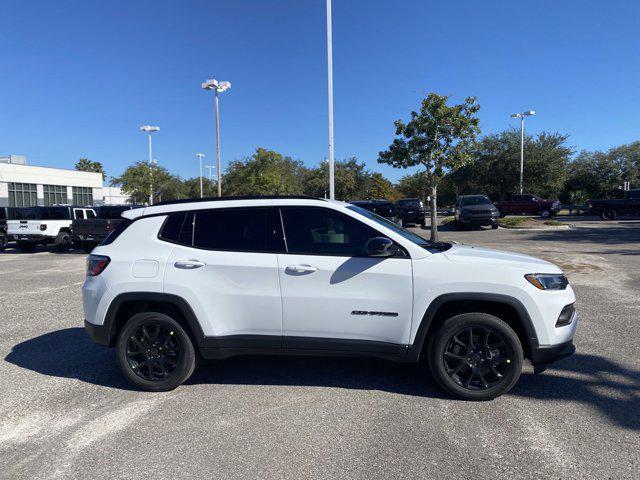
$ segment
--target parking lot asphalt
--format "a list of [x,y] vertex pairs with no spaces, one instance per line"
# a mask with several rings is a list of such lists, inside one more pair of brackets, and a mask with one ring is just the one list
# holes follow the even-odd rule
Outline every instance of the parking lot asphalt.
[[[562,265],[575,289],[581,320],[576,338],[577,353],[536,376],[528,365],[513,391],[491,402],[477,403],[454,400],[441,392],[429,377],[413,366],[366,359],[275,358],[237,358],[203,364],[186,384],[167,394],[132,391],[118,373],[113,350],[94,345],[83,332],[80,289],[84,278],[84,254],[76,253],[55,254],[43,250],[27,255],[10,249],[0,255],[0,479],[55,478],[454,478],[466,479],[557,478],[639,478],[640,455],[640,221],[602,222],[576,218],[561,221],[575,224],[575,229],[553,231],[479,230],[459,232],[444,226],[441,239],[532,254]],[[426,237],[427,230],[413,229]]]

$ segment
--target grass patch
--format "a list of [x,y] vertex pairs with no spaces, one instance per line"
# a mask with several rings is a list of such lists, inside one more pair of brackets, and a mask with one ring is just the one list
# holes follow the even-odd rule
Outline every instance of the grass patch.
[[443,225],[449,224],[454,222],[455,221],[455,217],[453,216],[449,216],[441,218],[440,224]]
[[563,225],[563,223],[557,220],[551,219],[552,220],[547,220],[543,222],[545,225],[554,226],[559,226]]
[[528,218],[522,217],[506,217],[498,220],[499,225],[507,228],[512,227],[520,226],[527,222]]

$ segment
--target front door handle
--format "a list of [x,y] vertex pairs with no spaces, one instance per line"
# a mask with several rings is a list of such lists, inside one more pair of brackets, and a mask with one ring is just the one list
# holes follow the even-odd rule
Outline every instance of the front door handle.
[[177,268],[190,270],[188,269],[196,269],[202,267],[206,265],[206,263],[198,260],[180,260],[182,261],[177,261],[173,264]]
[[286,270],[290,272],[297,273],[310,273],[315,272],[319,270],[319,268],[306,264],[301,264],[299,265],[291,265],[286,267]]

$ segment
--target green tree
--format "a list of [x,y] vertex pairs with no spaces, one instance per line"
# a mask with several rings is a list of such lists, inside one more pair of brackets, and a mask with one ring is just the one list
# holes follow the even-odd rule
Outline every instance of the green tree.
[[479,132],[479,119],[475,116],[480,107],[476,102],[475,97],[468,97],[463,104],[447,106],[448,97],[431,92],[422,102],[419,112],[412,112],[410,121],[406,123],[401,120],[395,122],[397,137],[387,150],[380,152],[378,161],[399,168],[423,166],[429,183],[431,199],[430,205],[431,215],[431,241],[438,241],[437,221],[437,188],[439,180],[449,171],[454,171],[470,161],[472,157],[470,151]]
[[426,172],[420,171],[413,174],[403,176],[399,181],[396,188],[401,197],[410,198],[419,198],[425,202],[426,202],[429,195],[429,181]]
[[[477,143],[474,152],[475,161],[447,175],[448,179],[455,185],[458,194],[486,194],[494,200],[502,200],[519,191],[520,159],[520,134],[518,130],[512,129],[485,136]],[[525,136],[524,151],[524,192],[541,196],[547,198],[552,197],[556,199],[561,192],[567,178],[567,166],[572,154],[572,148],[566,145],[567,135],[543,132],[536,137]]]
[[301,194],[303,190],[302,180],[305,170],[302,162],[276,152],[259,147],[252,156],[248,158],[231,162],[222,178],[222,188],[225,195],[292,195]]
[[[371,175],[366,169],[365,163],[359,163],[355,157],[346,160],[336,161],[334,173],[335,177],[335,193],[336,199],[347,201],[351,200],[367,198],[367,184]],[[327,161],[323,161],[318,167],[310,169],[305,173],[303,181],[304,185],[304,193],[311,196],[323,198],[329,196],[329,165]]]
[[392,182],[391,182],[380,173],[379,172],[375,172],[368,175],[365,180],[365,194],[364,199],[384,199],[392,201],[396,201],[399,197],[398,193]]
[[171,174],[162,166],[154,166],[152,169],[147,162],[141,161],[129,167],[125,171],[121,176],[112,178],[110,184],[113,186],[119,186],[125,194],[129,195],[134,203],[143,204],[147,202],[149,198],[151,184],[153,185],[154,201],[158,201],[186,198],[187,196],[184,191],[184,185],[180,178]]
[[80,158],[78,162],[75,165],[75,169],[79,171],[94,172],[102,174],[103,179],[106,178],[106,173],[101,163],[96,161],[92,161],[86,158]]
[[[200,177],[194,177],[183,181],[183,192],[186,198],[200,198]],[[212,197],[217,196],[217,188],[215,182],[211,181],[207,178],[203,178],[203,197]]]

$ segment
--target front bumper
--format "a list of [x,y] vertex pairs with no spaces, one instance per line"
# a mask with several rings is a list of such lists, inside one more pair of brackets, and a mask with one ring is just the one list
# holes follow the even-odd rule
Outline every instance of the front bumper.
[[543,366],[548,365],[556,361],[567,357],[573,354],[576,350],[572,340],[561,344],[549,346],[540,346],[532,349],[531,356],[531,363],[535,366]]
[[469,215],[469,216],[460,216],[460,222],[467,225],[488,226],[498,222],[498,218],[497,214],[495,217],[491,216],[474,216]]

